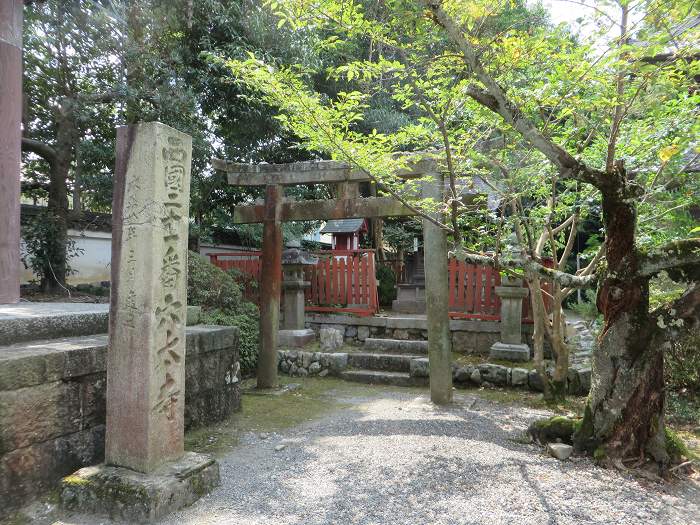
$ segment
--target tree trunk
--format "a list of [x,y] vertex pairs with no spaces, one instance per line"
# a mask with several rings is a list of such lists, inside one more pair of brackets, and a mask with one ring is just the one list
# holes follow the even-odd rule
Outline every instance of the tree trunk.
[[68,198],[67,183],[72,157],[72,149],[74,141],[74,125],[72,119],[72,109],[70,101],[66,101],[59,106],[57,121],[57,130],[56,157],[50,168],[50,179],[48,201],[48,210],[54,222],[54,235],[52,239],[47,240],[51,247],[48,254],[47,263],[42,280],[42,290],[48,293],[59,293],[65,291],[66,279],[68,268],[67,260]]
[[593,354],[592,384],[582,424],[575,436],[575,443],[578,449],[594,453],[595,457],[611,464],[618,464],[624,460],[640,460],[650,454],[663,468],[670,459],[665,447],[664,410],[663,347],[660,330],[649,314],[649,279],[639,275],[638,254],[635,248],[635,235],[636,213],[634,200],[624,198],[626,187],[624,174],[619,172],[611,174],[611,179],[617,179],[617,184],[603,191],[603,215],[606,232],[606,252],[607,268],[598,292],[597,305],[604,318],[604,326]]

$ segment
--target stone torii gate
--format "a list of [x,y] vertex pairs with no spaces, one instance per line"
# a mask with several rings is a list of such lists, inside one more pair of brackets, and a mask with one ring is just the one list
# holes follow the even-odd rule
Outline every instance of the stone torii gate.
[[[414,211],[393,197],[375,197],[363,198],[359,196],[359,183],[372,180],[366,173],[340,161],[315,161],[284,164],[242,164],[213,159],[213,168],[227,172],[229,184],[239,186],[265,186],[265,204],[237,206],[234,211],[234,223],[263,223],[262,272],[260,316],[260,348],[257,375],[257,388],[272,388],[277,386],[277,346],[281,282],[282,231],[281,223],[285,221],[326,220],[349,218],[365,218],[415,215]],[[449,403],[452,398],[451,341],[449,328],[448,295],[447,241],[445,231],[433,222],[423,218],[426,276],[426,305],[427,313],[431,400],[437,403]],[[422,159],[414,162],[398,175],[407,179],[423,177],[421,188],[422,196],[440,201],[444,198],[445,185],[444,176],[432,159]],[[336,199],[297,201],[284,198],[284,185],[334,184],[337,188]],[[435,214],[434,219],[443,220],[442,214]]]

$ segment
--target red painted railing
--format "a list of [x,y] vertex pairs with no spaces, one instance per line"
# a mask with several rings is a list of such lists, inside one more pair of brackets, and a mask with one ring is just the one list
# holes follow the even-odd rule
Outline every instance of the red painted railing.
[[450,316],[456,318],[472,318],[486,320],[500,320],[500,298],[496,295],[494,287],[500,285],[500,277],[499,272],[490,267],[468,264],[450,257],[448,264],[449,276],[449,302]]
[[[313,253],[320,258],[318,264],[305,269],[305,278],[312,284],[305,292],[306,310],[317,312],[344,312],[367,316],[378,312],[377,282],[375,268],[374,250],[356,250],[342,251],[336,250],[331,252],[325,251]],[[239,280],[244,286],[243,292],[246,299],[257,303],[259,300],[258,285],[261,279],[260,251],[222,252],[208,254],[211,263],[225,270],[236,269],[242,274]]]
[[[374,250],[349,250],[345,251],[324,251],[313,253],[320,258],[318,264],[305,269],[305,278],[312,283],[305,293],[307,311],[320,312],[342,312],[363,315],[372,315],[378,311],[378,300]],[[500,299],[495,292],[495,287],[501,284],[500,273],[491,267],[473,265],[451,258],[448,263],[449,277],[449,301],[450,317],[467,319],[500,320]],[[257,303],[259,299],[259,284],[261,277],[260,251],[223,252],[208,254],[212,263],[225,270],[236,269],[242,274],[239,280],[243,286],[244,297]],[[529,296],[523,300],[523,322],[532,322],[532,311]],[[551,283],[542,282],[544,291],[551,294]],[[549,311],[551,301],[545,293],[545,305]],[[552,261],[544,261],[548,267]]]
[[317,252],[313,255],[320,257],[317,265],[306,269],[306,280],[311,281],[311,287],[306,290],[305,296],[307,305],[305,310],[319,312],[345,312],[363,315],[372,315],[378,311],[378,297],[375,267],[374,250],[351,250],[345,251],[335,250],[331,252]]

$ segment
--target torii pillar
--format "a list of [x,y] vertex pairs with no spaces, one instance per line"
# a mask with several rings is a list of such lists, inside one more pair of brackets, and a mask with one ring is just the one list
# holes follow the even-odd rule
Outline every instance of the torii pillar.
[[0,305],[19,302],[20,266],[19,248],[20,244],[20,173],[21,149],[22,85],[22,42],[23,0],[0,0]]
[[[448,253],[446,231],[428,219],[423,219],[424,252],[426,309],[428,332],[428,346],[430,373],[430,387],[431,401],[437,404],[446,404],[451,402],[453,397],[452,386],[452,352],[449,312]],[[430,178],[422,182],[422,197],[432,198],[436,203],[444,202],[445,183],[444,174],[436,171],[429,174]],[[436,220],[444,222],[444,213],[434,212],[429,215]]]

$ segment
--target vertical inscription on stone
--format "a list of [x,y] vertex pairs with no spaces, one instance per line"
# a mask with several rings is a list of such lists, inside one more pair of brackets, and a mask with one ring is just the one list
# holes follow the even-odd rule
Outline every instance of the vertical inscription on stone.
[[110,348],[108,356],[108,372],[106,462],[145,472],[151,471],[166,461],[176,459],[183,453],[186,284],[191,138],[160,123],[148,123],[119,129],[114,209],[115,231],[113,242],[113,288],[110,323]]

